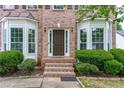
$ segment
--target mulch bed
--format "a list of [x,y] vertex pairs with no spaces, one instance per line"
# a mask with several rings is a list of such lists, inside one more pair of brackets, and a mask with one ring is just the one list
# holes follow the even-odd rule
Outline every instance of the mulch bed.
[[40,67],[36,67],[34,70],[28,73],[23,74],[21,71],[17,71],[13,73],[10,73],[6,75],[2,76],[3,77],[18,77],[22,76],[33,77],[41,77],[43,74],[43,69]]
[[[98,74],[88,75],[84,75],[82,76],[91,77],[104,77],[102,78],[106,77],[111,78],[115,77],[116,79],[116,77],[120,78],[124,78],[124,76],[119,75],[113,76],[109,74],[103,73],[105,72],[101,72]],[[77,72],[76,75],[77,77],[81,77],[80,76],[82,75],[79,75]]]

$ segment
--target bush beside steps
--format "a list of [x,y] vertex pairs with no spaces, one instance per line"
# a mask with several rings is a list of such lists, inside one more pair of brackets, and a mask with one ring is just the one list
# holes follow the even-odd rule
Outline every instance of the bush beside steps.
[[99,73],[99,69],[97,68],[98,67],[92,64],[87,63],[83,63],[79,62],[80,63],[75,64],[75,68],[77,72],[81,75],[85,75],[98,74]]
[[26,59],[26,60],[22,62],[22,63],[18,65],[18,69],[22,72],[22,74],[30,73],[35,67],[36,66],[36,62],[35,59]]
[[114,59],[111,53],[107,51],[103,50],[77,50],[76,52],[76,56],[79,61],[83,63],[87,63],[96,65],[100,70],[104,68],[103,66],[103,62],[107,61],[112,60]]

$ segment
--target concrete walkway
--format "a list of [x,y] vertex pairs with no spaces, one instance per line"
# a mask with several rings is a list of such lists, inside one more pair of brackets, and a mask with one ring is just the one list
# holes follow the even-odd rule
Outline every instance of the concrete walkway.
[[51,78],[45,77],[42,83],[42,88],[80,88],[80,83],[79,85],[78,81],[61,81],[61,79],[59,78]]
[[50,78],[44,77],[46,78],[40,77],[3,77],[5,78],[0,77],[0,88],[80,88],[80,86],[78,82],[79,81],[72,81],[74,82],[70,81],[61,81],[60,78]]
[[40,88],[42,80],[44,79],[42,78],[33,78],[19,77],[5,77],[7,78],[3,77],[5,78],[0,78],[0,88]]

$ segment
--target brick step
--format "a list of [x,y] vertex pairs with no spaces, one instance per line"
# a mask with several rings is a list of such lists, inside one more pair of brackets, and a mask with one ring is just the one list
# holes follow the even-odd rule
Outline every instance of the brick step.
[[73,64],[71,63],[45,63],[45,67],[73,67]]
[[53,58],[49,57],[51,58],[43,58],[43,62],[46,63],[53,63],[51,62],[55,63],[53,62],[60,63],[72,63],[76,62],[75,58],[67,57],[51,57]]
[[73,72],[74,70],[74,68],[72,67],[45,67],[45,71],[55,71],[59,72],[57,71],[69,72]]
[[58,72],[54,71],[56,72],[50,71],[52,72],[44,72],[44,76],[47,77],[59,77],[63,76],[68,77],[75,77],[76,76],[74,72]]

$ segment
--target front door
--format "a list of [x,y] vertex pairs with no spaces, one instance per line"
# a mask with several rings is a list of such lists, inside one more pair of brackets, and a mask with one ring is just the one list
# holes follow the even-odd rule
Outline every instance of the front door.
[[53,30],[53,56],[64,56],[64,30]]

